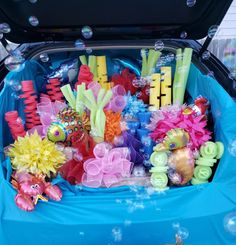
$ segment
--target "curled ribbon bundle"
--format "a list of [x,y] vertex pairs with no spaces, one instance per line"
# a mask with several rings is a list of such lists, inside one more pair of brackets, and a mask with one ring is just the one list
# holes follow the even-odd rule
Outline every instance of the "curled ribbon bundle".
[[33,128],[35,126],[40,124],[40,120],[36,110],[37,104],[37,97],[36,93],[34,89],[32,80],[21,81],[23,94],[20,97],[24,99],[25,108],[24,110],[26,117],[26,128],[29,129]]
[[84,168],[85,172],[82,177],[82,181],[83,185],[90,187],[96,188],[102,186],[109,187],[118,182],[123,177],[130,177],[131,173],[132,166],[132,162],[130,162],[130,158],[129,149],[125,147],[111,149],[111,145],[107,143],[103,142],[96,145],[93,151],[95,158],[91,158],[84,162]]
[[112,88],[112,94],[113,94],[112,98],[107,107],[107,109],[109,109],[113,111],[114,112],[122,112],[126,105],[126,99],[125,97],[126,93],[125,88],[121,85],[116,85],[116,86]]
[[58,78],[51,78],[46,86],[47,92],[47,93],[49,96],[51,100],[51,101],[55,102],[53,101],[59,101],[63,102],[64,101],[63,99],[63,95],[60,89],[61,83]]
[[24,124],[23,126],[22,120],[19,116],[17,111],[12,111],[5,113],[5,119],[7,122],[11,132],[13,139],[15,140],[19,137],[24,137],[26,133],[24,129]]
[[29,133],[33,133],[36,130],[39,134],[41,137],[45,137],[47,133],[47,130],[51,123],[56,120],[56,116],[59,112],[60,111],[66,107],[66,104],[62,102],[58,101],[52,102],[51,101],[49,98],[45,97],[41,97],[41,102],[37,104],[37,113],[39,114],[40,120],[42,125],[33,127],[30,131],[29,129]]

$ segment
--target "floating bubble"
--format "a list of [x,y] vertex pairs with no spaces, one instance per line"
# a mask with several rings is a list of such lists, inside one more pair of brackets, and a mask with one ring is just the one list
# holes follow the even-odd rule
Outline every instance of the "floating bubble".
[[150,89],[148,88],[145,89],[145,94],[149,96],[150,94]]
[[180,226],[178,229],[176,234],[183,240],[187,239],[189,236],[189,231],[185,228]]
[[29,0],[30,3],[36,3],[38,1],[36,0]]
[[19,72],[23,70],[25,65],[25,59],[21,56],[10,56],[5,59],[4,63],[6,67],[9,71]]
[[115,146],[120,146],[124,144],[124,137],[122,136],[115,136],[115,137],[113,142]]
[[93,35],[93,31],[92,31],[91,27],[87,26],[84,26],[81,31],[82,35],[85,39],[90,39],[92,36]]
[[21,99],[20,98],[19,95],[18,95],[14,92],[12,92],[11,95],[12,99],[17,100]]
[[141,98],[142,94],[142,92],[140,91],[138,93],[137,91],[135,95],[137,98]]
[[196,0],[187,0],[186,3],[186,4],[188,7],[192,7],[196,4]]
[[229,142],[228,149],[229,153],[233,156],[236,157],[236,140],[233,140]]
[[177,62],[178,61],[183,59],[183,55],[181,54],[177,54],[175,58]]
[[145,169],[143,166],[134,166],[132,173],[133,176],[138,177],[145,177],[146,176]]
[[117,227],[114,227],[112,230],[112,235],[115,242],[119,242],[122,241],[122,232],[121,228]]
[[42,55],[41,53],[39,57],[41,61],[45,63],[49,61],[49,57],[47,53],[42,53]]
[[93,50],[91,48],[87,48],[86,51],[87,54],[91,54]]
[[149,51],[147,50],[149,49],[141,49],[140,54],[142,56],[147,56]]
[[185,39],[187,36],[187,32],[186,31],[182,31],[180,35],[180,38]]
[[232,212],[234,213],[231,213],[225,216],[224,220],[223,223],[224,221],[224,226],[225,230],[231,234],[231,235],[236,236],[236,212]]
[[12,90],[15,91],[20,91],[22,87],[20,83],[18,81],[12,80],[10,81],[8,82],[10,83],[8,83]]
[[35,16],[30,16],[28,20],[31,25],[35,27],[39,25],[39,21],[37,17]]
[[166,61],[171,62],[175,59],[175,55],[172,53],[168,53],[166,56]]
[[150,167],[152,166],[151,162],[148,160],[144,160],[143,165],[144,163],[144,166],[149,168]]
[[209,38],[213,38],[217,32],[219,27],[218,25],[212,25],[208,30],[208,36]]
[[[142,144],[147,147],[151,146],[152,141],[150,137],[146,136],[143,136],[141,139]],[[146,124],[142,125],[141,123],[141,127],[144,127],[145,125]]]
[[[229,75],[229,78],[232,80],[236,79],[236,71],[231,71]],[[233,89],[236,89],[236,85],[234,85],[235,80],[233,83]]]
[[85,48],[85,43],[80,39],[79,39],[75,41],[75,47],[80,50],[86,49]]
[[183,65],[178,68],[178,73],[185,73],[188,68],[186,65]]
[[202,55],[202,59],[204,60],[208,60],[210,57],[210,52],[208,51],[204,51]]
[[11,30],[10,26],[8,25],[10,24],[5,23],[1,23],[0,26],[0,33],[9,33]]
[[164,47],[164,43],[160,40],[157,40],[159,41],[156,41],[154,45],[154,49],[157,51],[162,51]]

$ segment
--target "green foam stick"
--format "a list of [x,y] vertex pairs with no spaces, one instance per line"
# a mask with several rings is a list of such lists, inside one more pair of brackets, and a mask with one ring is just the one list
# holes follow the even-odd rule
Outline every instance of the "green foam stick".
[[143,77],[147,76],[147,61],[146,50],[145,49],[141,49],[142,64],[141,75]]
[[147,64],[148,62],[147,69],[147,75],[151,75],[153,72],[154,74],[153,70],[155,67],[156,63],[159,58],[161,54],[161,52],[157,51],[153,50],[155,49],[150,49],[149,51],[148,58]]
[[90,67],[90,71],[92,72],[94,76],[94,80],[96,80],[98,76],[97,71],[97,60],[96,56],[92,55],[89,56],[88,66]]
[[87,60],[85,55],[80,55],[82,56],[79,56],[80,61],[82,65],[87,65]]
[[64,96],[68,102],[70,106],[72,109],[76,109],[76,100],[72,90],[69,84],[66,84],[68,85],[63,85],[65,86],[61,87],[61,90]]
[[84,97],[85,85],[83,82],[82,84],[77,86],[77,90],[76,103],[76,110],[82,117],[82,115],[84,112]]
[[176,65],[176,71],[174,72],[177,72],[173,85],[174,92],[173,95],[174,95],[173,99],[173,103],[183,104],[184,100],[184,96],[187,82],[189,72],[191,63],[192,53],[192,49],[190,48],[185,48],[183,55],[183,59],[182,57],[179,57],[180,61]]
[[176,56],[176,65],[174,78],[173,87],[173,100],[175,103],[176,99],[176,90],[178,86],[179,82],[179,67],[183,66],[182,65],[182,49],[177,49]]

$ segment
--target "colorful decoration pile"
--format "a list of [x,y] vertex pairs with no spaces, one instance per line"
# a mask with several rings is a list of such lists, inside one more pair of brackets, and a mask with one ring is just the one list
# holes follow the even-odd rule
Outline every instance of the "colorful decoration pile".
[[[208,182],[212,174],[212,168],[223,155],[224,147],[221,142],[211,142],[211,133],[207,127],[207,122],[209,103],[207,99],[200,96],[194,100],[192,105],[183,104],[188,75],[191,63],[192,49],[177,50],[177,58],[175,75],[172,83],[172,67],[166,66],[156,70],[156,64],[161,55],[159,51],[151,50],[141,50],[142,67],[139,72],[135,66],[124,67],[119,74],[112,74],[109,81],[106,56],[79,56],[81,64],[76,81],[73,80],[78,61],[74,59],[63,64],[63,72],[61,66],[47,76],[46,90],[44,94],[37,95],[32,81],[22,81],[22,99],[24,99],[26,124],[24,124],[16,111],[7,112],[5,117],[15,142],[8,147],[7,154],[10,158],[13,170],[12,183],[18,192],[15,199],[16,205],[23,210],[30,211],[34,209],[39,199],[45,201],[49,198],[58,202],[62,197],[62,193],[59,187],[51,184],[52,179],[59,174],[72,185],[82,185],[94,188],[103,187],[107,188],[131,183],[134,185],[142,183],[153,186],[154,190],[161,191],[165,190],[172,186],[194,185]],[[122,64],[128,64],[119,58],[114,61]]]

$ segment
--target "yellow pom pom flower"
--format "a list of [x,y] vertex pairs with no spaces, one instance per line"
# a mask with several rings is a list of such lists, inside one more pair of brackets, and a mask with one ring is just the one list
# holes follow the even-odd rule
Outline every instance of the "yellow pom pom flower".
[[35,130],[34,134],[30,135],[27,134],[25,137],[19,137],[11,146],[7,154],[11,158],[12,168],[21,172],[26,172],[34,174],[40,174],[47,175],[49,178],[52,174],[56,174],[58,168],[65,162],[66,158],[64,154],[56,148],[55,144],[46,138],[42,139],[41,138]]

